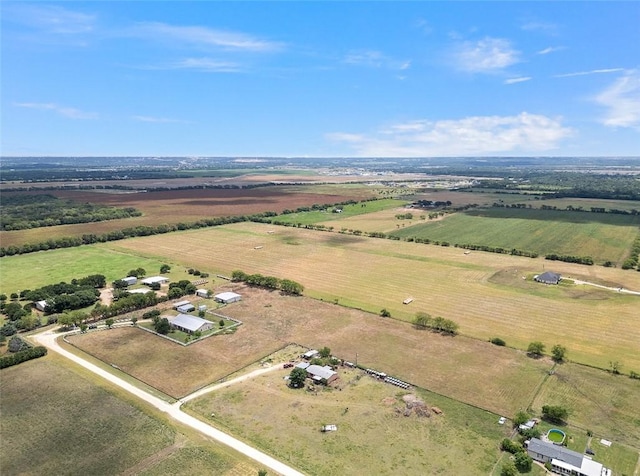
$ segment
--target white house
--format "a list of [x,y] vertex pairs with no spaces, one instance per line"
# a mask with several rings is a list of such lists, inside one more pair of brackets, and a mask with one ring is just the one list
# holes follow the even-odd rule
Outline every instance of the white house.
[[227,304],[240,301],[242,299],[241,295],[238,294],[233,292],[223,292],[225,293],[221,293],[214,296],[215,301]]
[[37,310],[42,311],[44,312],[46,308],[47,304],[45,300],[35,301],[35,306]]
[[174,328],[190,334],[198,331],[202,332],[209,330],[213,327],[213,322],[194,316],[182,314],[176,315],[178,316],[168,318],[170,325]]
[[156,283],[162,284],[167,283],[169,282],[169,278],[161,276],[153,276],[141,280],[142,283],[146,285],[150,285]]

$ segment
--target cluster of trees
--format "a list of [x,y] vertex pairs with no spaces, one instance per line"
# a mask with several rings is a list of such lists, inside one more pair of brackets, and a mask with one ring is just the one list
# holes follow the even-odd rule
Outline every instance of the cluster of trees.
[[233,282],[244,282],[247,284],[268,289],[279,290],[286,294],[296,295],[300,295],[303,293],[304,289],[303,285],[294,281],[287,279],[281,279],[270,276],[264,276],[260,274],[255,274],[249,275],[240,270],[234,270],[231,277]]
[[593,265],[594,263],[593,258],[589,256],[585,256],[581,257],[579,256],[567,255],[547,254],[544,259],[555,261],[561,261],[565,262],[581,264],[586,265]]
[[198,276],[202,278],[207,278],[209,277],[209,273],[201,272],[201,271],[197,269],[190,268],[189,267],[188,272],[191,275]]
[[64,200],[48,194],[40,194],[36,195],[11,195],[3,197],[3,209],[0,218],[0,230],[8,231],[69,224],[86,223],[141,216],[141,212],[132,207],[118,208],[96,204],[75,202],[71,200]]
[[459,325],[451,320],[440,317],[432,317],[428,314],[423,312],[418,312],[413,321],[414,326],[419,329],[428,329],[448,335],[456,335],[458,332]]
[[409,212],[402,214],[396,214],[395,217],[396,219],[403,220],[410,220],[414,218],[413,214]]
[[167,335],[171,330],[171,325],[166,317],[160,317],[159,312],[158,315],[154,315],[152,319],[153,323],[154,330],[158,333],[163,335]]
[[181,280],[174,283],[169,284],[168,299],[174,299],[190,294],[195,294],[197,287],[187,280]]
[[452,204],[452,202],[447,200],[448,201],[441,201],[423,200],[419,200],[415,202],[414,201],[413,205],[420,208],[429,208],[446,207],[450,207]]
[[558,424],[563,424],[566,420],[569,414],[569,410],[564,407],[559,405],[544,405],[542,408],[542,418],[550,422]]
[[532,466],[532,458],[527,454],[526,450],[521,443],[515,442],[508,438],[504,438],[501,443],[501,450],[514,454],[513,460],[509,459],[501,468],[501,476],[515,476],[519,474],[519,472],[525,473],[530,471]]
[[91,313],[92,317],[96,319],[111,317],[152,306],[162,302],[166,302],[169,298],[165,296],[159,297],[154,293],[150,292],[143,294],[130,294],[125,292],[119,294],[118,298],[114,300],[111,304],[107,306],[97,303]]
[[26,290],[22,293],[25,300],[36,301],[46,300],[46,304],[45,312],[49,314],[62,312],[66,310],[71,310],[78,309],[92,305],[98,300],[100,293],[96,288],[105,285],[105,277],[101,275],[93,275],[79,279],[75,279],[70,283],[61,282],[57,284],[49,285],[33,290]]

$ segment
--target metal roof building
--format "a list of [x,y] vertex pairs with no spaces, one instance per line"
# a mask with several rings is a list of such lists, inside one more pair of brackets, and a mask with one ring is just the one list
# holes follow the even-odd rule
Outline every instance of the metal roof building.
[[211,329],[213,326],[213,322],[198,317],[182,314],[176,315],[178,316],[168,318],[171,325],[173,327],[188,333],[191,333],[199,331],[205,331]]
[[214,299],[218,302],[224,303],[226,304],[240,301],[242,299],[241,295],[233,292],[224,292],[214,296]]
[[527,452],[530,457],[535,460],[543,463],[550,462],[553,473],[576,476],[610,476],[612,472],[600,463],[594,461],[580,453],[552,443],[541,440],[537,438],[532,438],[529,442],[527,448]]

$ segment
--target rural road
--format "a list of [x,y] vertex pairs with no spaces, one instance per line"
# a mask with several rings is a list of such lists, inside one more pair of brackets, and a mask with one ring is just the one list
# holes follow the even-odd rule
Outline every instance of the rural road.
[[180,408],[181,404],[196,397],[219,388],[274,370],[277,366],[264,369],[260,369],[224,383],[202,389],[184,398],[173,405],[143,390],[64,349],[59,345],[56,339],[62,335],[49,330],[33,336],[35,341],[69,359],[108,381],[141,399],[180,422],[223,444],[228,446],[270,469],[285,476],[303,476],[300,472],[285,464],[200,420],[185,413]]

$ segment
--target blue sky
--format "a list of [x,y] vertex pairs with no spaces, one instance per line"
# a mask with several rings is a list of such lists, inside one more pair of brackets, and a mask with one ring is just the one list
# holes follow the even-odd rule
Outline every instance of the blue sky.
[[398,157],[459,156],[640,156],[640,2],[261,2],[148,2],[30,2],[3,1],[0,5],[2,16],[1,151],[2,155],[91,155],[298,156],[391,156]]

